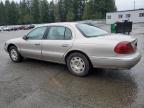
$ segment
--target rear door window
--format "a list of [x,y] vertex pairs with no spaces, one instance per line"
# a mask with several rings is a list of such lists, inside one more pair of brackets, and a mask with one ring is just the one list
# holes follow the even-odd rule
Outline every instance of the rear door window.
[[70,40],[72,38],[72,34],[71,30],[65,27],[61,26],[53,26],[49,28],[49,32],[47,34],[47,39],[50,40]]

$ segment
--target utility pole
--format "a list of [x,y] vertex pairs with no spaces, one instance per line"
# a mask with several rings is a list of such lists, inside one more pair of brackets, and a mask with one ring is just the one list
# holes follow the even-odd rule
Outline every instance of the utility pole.
[[135,9],[135,0],[134,1],[134,11]]

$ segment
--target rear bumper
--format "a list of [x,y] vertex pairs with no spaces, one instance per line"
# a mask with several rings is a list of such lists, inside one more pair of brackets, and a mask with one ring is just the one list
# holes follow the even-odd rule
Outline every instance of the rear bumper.
[[99,57],[99,58],[95,56],[91,57],[91,62],[92,60],[93,67],[98,68],[102,68],[117,69],[129,69],[133,67],[140,61],[141,57],[140,53],[139,52],[135,52],[137,53],[128,56],[120,57]]

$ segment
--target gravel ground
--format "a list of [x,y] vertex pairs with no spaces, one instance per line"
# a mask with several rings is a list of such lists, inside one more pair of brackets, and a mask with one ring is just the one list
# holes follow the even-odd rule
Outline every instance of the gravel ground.
[[[144,58],[142,57],[141,61],[135,67],[130,70],[115,70],[95,69],[90,76],[84,78],[76,77],[68,73],[66,66],[58,64],[28,59],[25,60],[21,63],[17,64],[12,62],[9,57],[7,53],[3,50],[4,42],[9,39],[17,37],[21,37],[29,31],[13,31],[11,32],[0,32],[0,108],[144,108]],[[143,57],[144,53],[144,24],[134,24],[133,31],[131,35],[133,35],[139,39],[138,47]],[[99,24],[97,25],[109,31],[109,25]]]

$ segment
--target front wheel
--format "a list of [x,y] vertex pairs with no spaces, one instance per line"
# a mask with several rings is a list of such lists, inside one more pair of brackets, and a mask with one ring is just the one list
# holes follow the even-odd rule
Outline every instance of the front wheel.
[[77,76],[83,77],[88,75],[91,67],[90,63],[87,57],[84,55],[80,53],[73,53],[69,55],[66,60],[67,66],[69,71],[73,74]]
[[21,62],[23,58],[19,53],[17,49],[17,47],[13,46],[12,45],[9,49],[9,55],[12,61],[15,62]]

